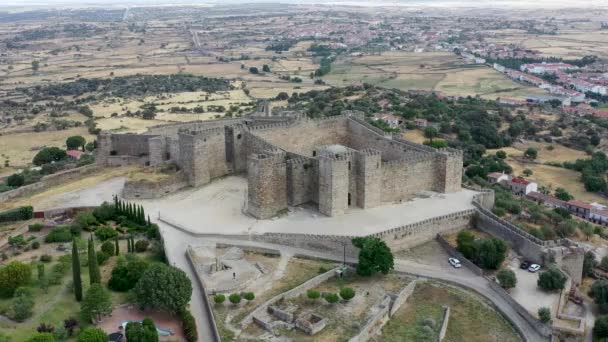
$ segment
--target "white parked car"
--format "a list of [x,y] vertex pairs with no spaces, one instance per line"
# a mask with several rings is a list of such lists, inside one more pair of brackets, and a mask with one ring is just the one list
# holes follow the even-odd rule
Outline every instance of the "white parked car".
[[532,264],[528,269],[528,271],[534,273],[538,271],[541,267],[540,265],[536,264]]
[[448,260],[451,265],[455,268],[461,268],[461,264],[459,260],[455,258],[451,258],[451,256]]

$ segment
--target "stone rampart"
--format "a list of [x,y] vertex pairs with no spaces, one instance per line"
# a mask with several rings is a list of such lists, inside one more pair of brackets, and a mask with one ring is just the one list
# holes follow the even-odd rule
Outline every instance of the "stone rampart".
[[54,174],[43,176],[40,181],[32,184],[20,187],[16,189],[0,193],[0,203],[8,201],[19,197],[26,196],[45,190],[49,188],[69,181],[73,181],[81,179],[84,176],[99,170],[99,166],[94,164],[84,166],[58,172]]
[[386,295],[372,310],[376,309],[376,313],[368,320],[364,326],[357,335],[349,339],[348,342],[367,342],[373,336],[377,334],[386,323],[389,319],[389,314],[391,299],[390,295]]
[[400,309],[403,304],[405,304],[408,299],[414,291],[417,283],[417,280],[414,279],[395,296],[392,301],[389,313],[391,317]]
[[457,231],[465,228],[470,227],[475,211],[474,209],[470,209],[459,212],[431,218],[410,224],[385,230],[379,233],[369,235],[383,239],[392,250],[396,251],[411,248],[415,246],[434,239],[437,234],[443,234]]
[[122,197],[126,199],[153,199],[162,197],[182,189],[188,186],[187,180],[182,172],[179,172],[157,182],[146,180],[141,180],[137,181],[127,180],[123,188]]
[[[196,266],[192,259],[192,257],[189,252],[186,252],[186,256],[190,267],[195,276],[196,280],[196,285],[198,285],[201,291],[202,297],[201,299],[203,308],[206,311],[209,318],[209,325],[211,326],[212,332],[215,342],[221,342],[221,338],[219,332],[217,328],[216,319],[213,310],[210,305],[209,300],[209,296],[207,293],[200,275],[197,270]],[[164,241],[163,232],[161,228],[161,240]],[[174,264],[172,260],[168,260],[170,264]],[[189,247],[188,251],[191,249]],[[192,297],[195,298],[196,296]]]
[[438,342],[440,342],[444,340],[447,332],[447,330],[449,323],[450,311],[450,307],[448,306],[444,306],[444,311],[442,323],[438,337]]

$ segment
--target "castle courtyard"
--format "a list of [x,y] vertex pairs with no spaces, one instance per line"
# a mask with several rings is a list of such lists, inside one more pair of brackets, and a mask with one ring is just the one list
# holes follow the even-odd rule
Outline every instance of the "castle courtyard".
[[222,234],[246,234],[285,233],[340,235],[366,235],[444,215],[451,214],[473,208],[472,199],[476,192],[464,189],[458,192],[446,194],[423,192],[416,199],[398,204],[389,204],[367,209],[350,208],[345,215],[334,217],[323,216],[313,207],[301,206],[289,208],[288,212],[270,220],[258,220],[243,213],[246,203],[247,180],[243,177],[229,176],[212,182],[205,186],[176,193],[160,199],[138,201],[156,218],[159,213],[164,220],[177,224],[197,233]]

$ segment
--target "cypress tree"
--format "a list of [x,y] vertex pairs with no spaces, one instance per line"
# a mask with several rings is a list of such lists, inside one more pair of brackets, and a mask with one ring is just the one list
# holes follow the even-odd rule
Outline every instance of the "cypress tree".
[[146,224],[146,220],[145,213],[143,205],[141,206],[140,207],[140,222],[143,226],[144,225]]
[[147,217],[147,225],[150,226],[151,226],[151,222],[149,214]]
[[119,249],[119,242],[118,238],[115,238],[115,255],[118,256],[120,254]]
[[88,249],[88,257],[89,271],[90,283],[91,285],[95,283],[101,283],[101,277],[99,267],[97,260],[95,248],[92,236],[89,240]]
[[133,207],[131,203],[128,203],[127,216],[128,219],[132,221],[133,221]]
[[117,195],[114,195],[114,206],[116,211],[118,211],[118,199]]
[[72,251],[72,261],[73,283],[73,287],[75,298],[79,303],[82,299],[82,289],[81,272],[81,268],[79,257],[78,249],[75,238],[73,240]]
[[127,239],[127,252],[130,253],[131,253],[131,241],[129,236]]

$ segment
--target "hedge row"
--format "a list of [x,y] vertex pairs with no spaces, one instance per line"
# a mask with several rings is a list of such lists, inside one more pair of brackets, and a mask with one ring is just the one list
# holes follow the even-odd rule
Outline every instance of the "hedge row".
[[33,206],[24,206],[21,207],[2,212],[0,212],[0,222],[6,222],[26,220],[33,218]]
[[188,342],[195,342],[198,340],[198,336],[196,324],[195,320],[191,313],[187,309],[183,309],[181,313],[182,326],[183,328],[185,337]]

